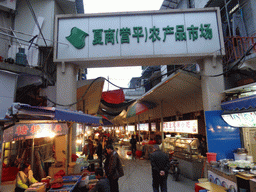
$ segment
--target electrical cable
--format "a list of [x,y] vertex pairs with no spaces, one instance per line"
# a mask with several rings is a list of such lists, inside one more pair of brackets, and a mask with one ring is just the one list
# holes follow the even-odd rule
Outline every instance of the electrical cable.
[[[33,9],[32,5],[31,5],[29,0],[26,0],[28,6],[32,14],[33,18],[34,19],[37,26],[43,39],[46,46],[47,48],[47,44],[42,32],[41,28],[38,22],[37,18]],[[32,41],[31,43],[33,43]]]
[[[6,28],[0,26],[0,30],[12,31],[16,33],[17,33],[31,37],[33,37],[33,35],[26,33],[14,30],[13,30]],[[58,41],[54,41],[47,39],[45,39],[47,41],[59,44],[63,44],[64,45],[69,46],[69,44],[60,42]],[[38,36],[37,38],[39,39],[43,39],[42,37]]]
[[237,64],[235,64],[228,70],[220,74],[214,75],[202,75],[200,76],[209,77],[217,77],[225,74],[231,71],[234,67],[239,65],[242,60],[245,60],[245,58],[254,47],[255,47],[256,43],[255,43],[249,47],[245,53],[236,63]]
[[82,101],[83,98],[89,90],[90,88],[93,84],[94,83],[99,79],[103,78],[102,77],[98,77],[92,81],[89,86],[85,91],[83,95],[82,95],[80,99],[79,98],[76,102],[69,104],[59,104],[53,101],[47,97],[46,98],[46,99],[56,105],[63,106],[69,106],[70,107],[76,104],[81,101]]
[[[86,94],[89,90],[92,85],[99,79],[103,79],[110,83],[112,85],[120,89],[133,89],[131,88],[125,88],[118,86],[110,81],[104,77],[98,77],[92,81],[89,86],[85,91],[84,93],[78,101],[70,104],[59,104],[53,101],[47,97],[46,98],[47,100],[56,105],[63,106],[68,106],[70,107],[76,104],[81,101]],[[177,71],[178,70],[183,70],[188,72],[195,73],[191,71],[185,69],[187,65],[181,65],[181,66],[177,68],[159,76],[150,80],[150,81],[145,84],[138,87],[136,88],[144,87],[148,84],[162,77],[173,73]],[[255,42],[254,45],[253,45],[249,48],[248,49],[244,55],[239,60],[239,62],[234,65],[229,71],[234,67],[239,64],[242,59],[251,51],[256,44]],[[200,76],[211,77],[216,77],[224,74],[228,72],[228,71],[221,74],[210,76],[202,75]],[[218,49],[217,51],[219,51]]]

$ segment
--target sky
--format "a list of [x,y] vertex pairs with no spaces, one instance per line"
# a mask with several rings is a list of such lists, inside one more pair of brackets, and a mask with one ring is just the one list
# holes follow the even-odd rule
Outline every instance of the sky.
[[[162,4],[163,0],[107,0],[84,0],[84,10],[85,14],[90,13],[96,13],[117,12],[141,11],[159,10]],[[94,68],[89,68],[87,71],[87,79],[93,79],[99,77],[104,77],[119,87],[128,88],[128,85],[132,77],[140,77],[142,71],[140,65],[135,67],[128,67]],[[103,91],[113,90],[120,89],[112,85],[105,81]]]

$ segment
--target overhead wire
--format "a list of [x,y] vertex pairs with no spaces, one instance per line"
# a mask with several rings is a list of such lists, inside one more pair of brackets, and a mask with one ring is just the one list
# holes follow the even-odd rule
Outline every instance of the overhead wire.
[[254,43],[254,44],[250,46],[240,59],[228,70],[220,74],[214,75],[202,75],[200,76],[209,77],[217,77],[225,74],[230,72],[234,67],[239,65],[241,62],[241,61],[245,60],[245,58],[254,47],[255,47],[256,43]]
[[[121,87],[113,83],[108,79],[104,77],[98,77],[92,81],[89,86],[85,91],[83,95],[75,102],[70,104],[60,104],[56,102],[53,101],[47,97],[45,98],[49,101],[56,105],[63,106],[68,106],[70,107],[80,102],[89,90],[92,85],[99,79],[103,79],[110,83],[112,85],[120,89],[134,89],[132,88],[127,88]],[[137,87],[137,88],[144,87],[148,84],[162,77],[167,75],[167,76],[177,71],[178,70],[183,70],[185,71],[194,73],[195,72],[191,71],[185,69],[189,64],[185,65],[179,65],[181,66],[177,68],[166,73],[160,75],[155,78],[152,79],[146,83],[142,85]],[[252,46],[250,46],[246,52],[232,68],[225,72],[220,74],[214,75],[202,75],[201,73],[201,76],[208,77],[217,77],[227,73],[228,72],[240,63],[245,57],[254,47],[256,44],[255,42]],[[218,52],[225,48],[221,48],[214,52]],[[209,56],[211,55],[213,54],[209,54]]]
[[43,39],[46,46],[47,48],[47,44],[43,34],[40,26],[38,22],[37,18],[33,9],[32,5],[31,5],[29,0],[26,0],[28,6],[32,14],[32,16],[36,24]]

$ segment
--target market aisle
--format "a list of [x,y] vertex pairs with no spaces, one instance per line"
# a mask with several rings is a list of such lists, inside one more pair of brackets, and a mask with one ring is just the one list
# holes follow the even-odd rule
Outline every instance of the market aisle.
[[[130,156],[126,156],[126,150],[122,148],[118,147],[118,151],[122,159],[124,170],[125,175],[121,178],[120,177],[119,184],[120,192],[148,192],[153,191],[152,187],[152,183],[151,166],[149,161],[147,160],[141,160],[137,159],[135,160],[131,160]],[[179,181],[172,181],[172,176],[170,175],[169,174],[167,184],[168,192],[180,192],[178,191],[187,192],[194,192],[194,188],[196,181],[193,181],[187,178],[181,176]]]

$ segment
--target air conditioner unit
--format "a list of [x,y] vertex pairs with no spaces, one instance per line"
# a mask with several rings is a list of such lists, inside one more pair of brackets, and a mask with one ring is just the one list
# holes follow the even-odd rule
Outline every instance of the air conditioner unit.
[[0,0],[0,10],[9,11],[9,9],[14,10],[16,10],[16,0]]

